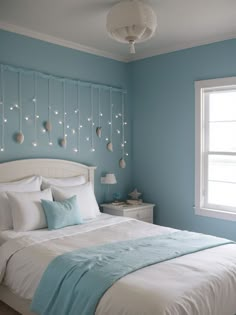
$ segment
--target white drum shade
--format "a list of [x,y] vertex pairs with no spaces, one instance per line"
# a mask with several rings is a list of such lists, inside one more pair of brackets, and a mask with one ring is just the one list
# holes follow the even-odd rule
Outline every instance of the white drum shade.
[[112,7],[107,16],[107,30],[110,36],[117,41],[124,43],[128,43],[133,45],[135,43],[144,41],[152,37],[156,30],[157,26],[157,19],[155,14],[153,10],[149,5],[145,4],[138,0],[126,0],[118,3]]

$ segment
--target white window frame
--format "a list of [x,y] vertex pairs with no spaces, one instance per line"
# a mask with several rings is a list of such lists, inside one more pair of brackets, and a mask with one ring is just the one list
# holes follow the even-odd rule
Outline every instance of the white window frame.
[[236,211],[229,207],[224,207],[224,209],[216,205],[208,205],[205,201],[205,197],[207,193],[207,189],[204,187],[206,182],[206,174],[208,173],[206,160],[208,149],[208,137],[204,137],[205,128],[208,128],[208,123],[206,123],[207,119],[204,107],[204,92],[211,91],[215,91],[225,89],[236,89],[236,77],[227,77],[229,78],[224,78],[208,80],[195,81],[195,214],[210,217],[234,221],[236,221]]

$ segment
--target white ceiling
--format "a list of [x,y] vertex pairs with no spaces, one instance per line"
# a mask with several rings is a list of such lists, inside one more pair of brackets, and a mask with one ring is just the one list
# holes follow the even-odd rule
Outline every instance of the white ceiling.
[[[126,45],[115,42],[107,35],[105,26],[106,22],[106,15],[110,7],[118,1],[114,0],[0,0],[0,28],[73,48],[124,61],[130,60],[131,56]],[[151,5],[157,14],[158,24],[158,29],[154,37],[150,40],[144,43],[137,44],[135,59],[138,59],[190,47],[236,37],[236,0],[144,0]]]

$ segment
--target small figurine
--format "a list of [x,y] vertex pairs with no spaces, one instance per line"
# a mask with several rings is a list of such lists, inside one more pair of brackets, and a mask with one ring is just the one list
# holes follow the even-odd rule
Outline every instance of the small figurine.
[[131,196],[132,199],[136,200],[140,199],[138,198],[143,194],[139,192],[137,192],[139,191],[135,188],[132,192],[127,195]]

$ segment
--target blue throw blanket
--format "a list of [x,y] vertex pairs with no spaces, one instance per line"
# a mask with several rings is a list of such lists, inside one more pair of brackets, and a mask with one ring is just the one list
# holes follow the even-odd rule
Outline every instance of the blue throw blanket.
[[96,307],[103,294],[118,280],[122,277],[141,268],[202,250],[234,242],[228,240],[201,234],[183,231],[179,231],[170,234],[112,243],[99,246],[81,249],[59,256],[52,261],[45,272],[37,289],[30,309],[39,315],[91,315],[95,314]]

